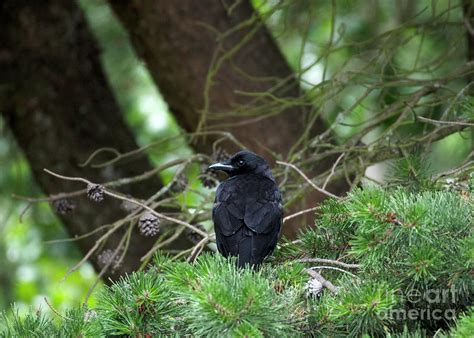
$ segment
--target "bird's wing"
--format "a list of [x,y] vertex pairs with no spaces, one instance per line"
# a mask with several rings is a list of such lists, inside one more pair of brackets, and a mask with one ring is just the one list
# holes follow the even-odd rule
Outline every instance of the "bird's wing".
[[257,234],[267,234],[273,231],[277,228],[279,233],[282,222],[283,210],[282,212],[281,196],[279,191],[274,182],[269,181],[261,186],[256,198],[255,199],[251,198],[247,199],[244,217],[244,224]]
[[244,210],[245,210],[239,202],[239,194],[236,194],[236,186],[225,182],[218,186],[216,197],[212,211],[212,217],[216,226],[215,228],[225,236],[229,236],[234,234],[243,226]]
[[218,230],[225,236],[230,236],[237,232],[244,224],[255,233],[260,234],[268,234],[276,228],[281,228],[282,214],[281,195],[274,182],[269,180],[261,181],[228,180],[220,185],[216,193],[216,197],[213,209],[213,219]]

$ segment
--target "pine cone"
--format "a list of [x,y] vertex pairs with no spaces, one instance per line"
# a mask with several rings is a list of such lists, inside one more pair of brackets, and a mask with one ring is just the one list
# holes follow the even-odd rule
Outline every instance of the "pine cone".
[[158,234],[160,221],[158,217],[157,217],[153,214],[149,212],[145,212],[140,218],[138,224],[139,230],[142,236],[152,237]]
[[188,185],[188,180],[184,173],[180,173],[175,179],[175,180],[171,186],[170,190],[174,193],[180,193],[184,191]]
[[122,252],[118,252],[115,257],[113,257],[114,251],[115,250],[107,249],[98,254],[97,261],[100,267],[102,268],[109,264],[110,262],[109,268],[111,268],[111,272],[114,273],[117,268],[121,265],[119,261]]
[[84,314],[84,322],[89,322],[93,319],[98,315],[96,311],[92,310],[87,310]]
[[[194,244],[196,244],[202,240],[202,236],[197,233],[191,229],[187,228],[186,227],[185,233],[187,238]],[[205,232],[206,232],[205,228],[200,224],[195,224],[194,226],[199,229]]]
[[101,202],[104,198],[104,187],[98,184],[88,184],[87,189],[87,194],[88,198],[96,202]]
[[[204,186],[210,189],[215,187],[219,182],[218,176],[217,172],[208,169],[208,165],[201,166],[201,174],[198,176],[203,185]],[[211,164],[225,161],[231,157],[224,149],[218,148],[211,156]]]
[[308,298],[313,297],[318,297],[320,296],[323,289],[323,286],[321,282],[314,278],[311,278],[305,285],[306,295]]
[[219,182],[217,173],[213,171],[206,169],[209,167],[205,166],[204,165],[201,169],[201,173],[199,176],[199,178],[204,187],[206,187],[210,189],[214,188],[218,183]]
[[52,204],[55,211],[59,214],[65,215],[71,212],[75,209],[76,205],[70,200],[66,198],[62,198],[60,199],[54,200]]
[[228,153],[224,150],[220,148],[218,148],[212,155],[213,162],[221,162],[225,161],[230,158],[230,154]]

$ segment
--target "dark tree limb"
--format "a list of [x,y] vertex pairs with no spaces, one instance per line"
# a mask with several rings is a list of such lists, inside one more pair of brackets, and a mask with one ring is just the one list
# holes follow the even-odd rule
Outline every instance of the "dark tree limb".
[[[474,61],[474,3],[469,0],[463,0],[463,11],[464,21],[466,32],[467,59],[469,61]],[[474,73],[471,73],[468,77],[468,82],[474,82]],[[474,95],[474,86],[469,89],[470,95]]]
[[[42,1],[7,0],[0,2],[0,111],[28,160],[37,182],[47,195],[84,188],[83,184],[59,180],[43,172],[43,167],[72,176],[81,176],[98,183],[140,174],[152,168],[149,162],[143,158],[100,169],[82,168],[77,166],[99,147],[112,147],[120,151],[129,151],[137,148],[133,135],[126,125],[101,68],[98,48],[75,1],[52,0]],[[109,198],[102,203],[94,203],[83,197],[76,199],[78,206],[71,215],[59,215],[71,235],[80,235],[90,232],[100,225],[110,223],[126,215],[119,207],[120,202]],[[125,259],[114,275],[106,274],[105,280],[136,269],[140,263],[140,258],[154,245],[154,240],[139,236],[135,230]],[[133,184],[122,188],[122,193],[128,193],[138,198],[147,198],[161,187],[159,179],[155,176],[145,183]],[[85,253],[91,248],[102,232],[78,242],[80,249]],[[111,236],[105,248],[115,249],[126,229],[121,229]],[[99,271],[98,263],[93,259],[94,267]],[[175,248],[185,244],[178,241]]]

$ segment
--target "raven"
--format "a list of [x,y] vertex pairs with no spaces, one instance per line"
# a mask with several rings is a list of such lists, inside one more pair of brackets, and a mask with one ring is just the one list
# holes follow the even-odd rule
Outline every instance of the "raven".
[[220,253],[225,257],[232,256],[238,256],[238,266],[242,267],[246,265],[253,267],[259,266],[267,255],[272,253],[276,245],[281,229],[283,212],[281,195],[267,163],[263,158],[249,151],[240,151],[224,162],[211,165],[208,169],[224,171],[230,177],[218,186],[212,212],[215,229],[217,246]]

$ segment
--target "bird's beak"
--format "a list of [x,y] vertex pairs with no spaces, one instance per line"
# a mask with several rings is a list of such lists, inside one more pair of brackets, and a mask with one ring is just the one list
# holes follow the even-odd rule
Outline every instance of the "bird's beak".
[[212,164],[208,169],[214,170],[229,171],[233,169],[234,169],[232,165],[227,164],[223,163],[214,163],[216,164]]

